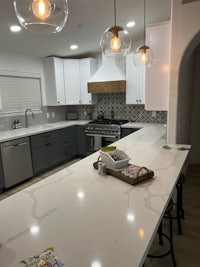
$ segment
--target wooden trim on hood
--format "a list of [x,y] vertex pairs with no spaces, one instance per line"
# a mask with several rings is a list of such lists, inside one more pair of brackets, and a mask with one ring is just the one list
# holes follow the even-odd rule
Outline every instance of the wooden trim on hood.
[[105,93],[122,92],[126,92],[126,81],[124,80],[116,80],[118,81],[113,81],[95,82],[88,82],[88,93]]

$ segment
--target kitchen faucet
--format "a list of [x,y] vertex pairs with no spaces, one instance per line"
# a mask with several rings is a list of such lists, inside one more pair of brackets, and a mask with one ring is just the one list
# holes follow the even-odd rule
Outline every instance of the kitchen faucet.
[[25,126],[27,129],[29,125],[28,122],[28,118],[27,113],[29,110],[32,114],[32,118],[35,118],[34,114],[32,110],[33,109],[27,108],[25,111]]

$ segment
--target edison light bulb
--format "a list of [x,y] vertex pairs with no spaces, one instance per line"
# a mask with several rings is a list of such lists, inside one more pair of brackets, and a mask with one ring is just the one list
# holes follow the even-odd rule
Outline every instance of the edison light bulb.
[[142,62],[146,62],[147,58],[146,51],[146,49],[143,49],[141,55],[141,60]]
[[121,42],[119,38],[117,37],[119,36],[113,35],[113,37],[111,41],[110,40],[110,45],[111,49],[115,51],[119,50],[119,49],[121,46]]
[[32,4],[32,8],[34,15],[40,19],[46,19],[50,16],[51,12],[51,5],[49,1],[47,0],[34,0]]

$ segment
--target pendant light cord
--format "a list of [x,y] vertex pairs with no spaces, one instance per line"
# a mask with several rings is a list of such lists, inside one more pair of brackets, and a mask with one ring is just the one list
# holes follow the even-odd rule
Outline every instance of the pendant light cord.
[[114,1],[114,26],[116,26],[116,4],[115,0]]
[[145,32],[146,28],[145,30],[146,24],[146,19],[145,21],[146,11],[146,3],[145,2],[147,1],[144,0],[144,45],[146,45],[146,39],[145,34],[146,36]]

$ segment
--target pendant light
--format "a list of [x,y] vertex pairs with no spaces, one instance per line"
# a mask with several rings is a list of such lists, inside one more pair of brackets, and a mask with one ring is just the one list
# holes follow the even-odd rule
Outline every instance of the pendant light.
[[154,56],[153,51],[150,47],[146,45],[146,39],[145,34],[146,24],[145,20],[146,12],[146,4],[145,0],[144,1],[144,45],[140,47],[137,48],[135,54],[134,52],[133,58],[134,62],[137,67],[150,67],[152,64],[154,60]]
[[124,30],[123,27],[119,26],[116,25],[116,4],[115,0],[114,1],[114,26],[111,27],[106,30],[103,34],[100,41],[100,45],[102,52],[105,56],[124,56],[129,53],[131,46],[131,42],[130,40],[128,31]]
[[25,29],[36,32],[41,33],[56,33],[61,31],[65,25],[67,20],[68,14],[68,0],[14,0],[14,4],[15,12],[20,23]]

